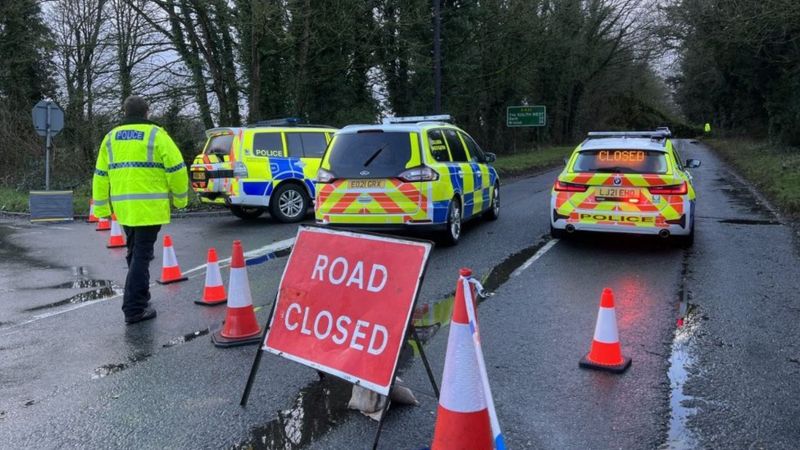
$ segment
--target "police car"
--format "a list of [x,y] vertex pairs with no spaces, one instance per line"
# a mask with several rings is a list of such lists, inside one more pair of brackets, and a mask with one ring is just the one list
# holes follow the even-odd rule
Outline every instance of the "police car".
[[303,219],[316,193],[314,181],[323,154],[336,128],[324,126],[302,125],[297,118],[264,121],[244,127],[228,127],[216,128],[206,131],[207,139],[203,152],[196,157],[190,169],[191,186],[202,202],[228,205],[233,214],[244,219],[256,218],[268,210],[273,218],[281,222],[297,222]]
[[587,138],[575,149],[553,187],[551,198],[551,234],[557,238],[576,231],[610,232],[657,235],[666,238],[671,236],[690,246],[694,238],[695,210],[695,194],[689,169],[699,167],[700,160],[690,159],[684,163],[672,143],[668,130],[626,132],[590,132]]
[[483,216],[494,221],[499,215],[500,182],[496,170],[489,164],[496,159],[495,154],[483,152],[479,145],[465,132],[452,124],[449,115],[402,117],[385,118],[381,125],[349,125],[336,133],[323,158],[317,178],[317,195],[315,203],[316,222],[323,225],[378,229],[397,228],[426,230],[438,233],[446,243],[455,244],[460,239],[463,221]]

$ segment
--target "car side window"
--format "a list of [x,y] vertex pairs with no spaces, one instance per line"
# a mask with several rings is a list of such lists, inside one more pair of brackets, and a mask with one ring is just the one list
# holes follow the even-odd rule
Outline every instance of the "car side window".
[[673,150],[673,157],[677,166],[679,170],[685,170],[685,169],[682,162],[682,158],[680,154],[679,154],[677,150]]
[[300,133],[286,133],[286,137],[288,156],[294,158],[303,158],[303,144],[302,139]]
[[443,132],[448,146],[454,162],[468,162],[467,154],[460,139],[458,137],[456,130],[450,129],[444,129]]
[[259,157],[283,157],[284,153],[283,144],[280,133],[256,133],[253,138],[253,155]]
[[327,141],[325,133],[319,132],[307,133],[300,133],[303,149],[303,156],[309,158],[321,158],[323,155],[327,145]]
[[460,132],[459,134],[462,138],[466,146],[472,161],[479,162],[484,162],[486,161],[484,152],[482,150],[474,140],[468,135],[466,133]]
[[441,130],[437,129],[428,131],[427,133],[430,150],[433,157],[437,162],[450,162],[450,156],[443,136]]

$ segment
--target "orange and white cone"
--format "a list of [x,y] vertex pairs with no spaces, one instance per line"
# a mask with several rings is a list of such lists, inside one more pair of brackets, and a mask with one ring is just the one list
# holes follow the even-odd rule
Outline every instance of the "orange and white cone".
[[[494,447],[489,411],[483,386],[477,354],[478,350],[474,344],[466,306],[464,283],[460,281],[457,286],[447,346],[446,356],[434,434],[431,450],[463,449],[490,450]],[[461,269],[462,278],[472,274],[468,269]]]
[[95,231],[107,231],[111,229],[111,221],[107,218],[99,218],[96,226]]
[[90,199],[90,205],[89,214],[87,220],[88,223],[96,223],[98,222],[98,218],[94,215],[94,204],[93,199]]
[[182,274],[182,273],[176,257],[170,235],[165,235],[163,243],[162,264],[162,271],[161,278],[157,282],[161,284],[168,284],[186,280],[189,279]]
[[112,213],[111,222],[111,231],[107,245],[108,248],[114,248],[125,247],[126,243],[124,235],[121,227],[117,221],[116,216]]
[[256,318],[255,311],[252,304],[252,300],[242,247],[240,241],[234,241],[230,268],[229,291],[226,316],[222,329],[211,334],[212,342],[219,347],[228,347],[260,343],[261,339],[260,335],[261,330]]
[[611,289],[605,288],[602,293],[593,341],[589,353],[579,361],[579,367],[604,370],[616,373],[622,373],[631,365],[631,359],[622,355],[617,326],[613,293]]
[[196,304],[208,306],[218,305],[227,301],[227,297],[223,283],[220,270],[216,251],[213,247],[208,250],[207,267],[203,295],[201,300],[195,300]]

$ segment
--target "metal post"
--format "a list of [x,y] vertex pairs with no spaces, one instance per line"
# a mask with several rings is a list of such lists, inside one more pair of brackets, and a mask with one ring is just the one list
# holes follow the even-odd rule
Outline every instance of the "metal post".
[[47,102],[46,117],[46,132],[45,151],[46,161],[45,159],[46,183],[46,191],[49,191],[50,187],[50,159],[51,137],[51,118],[50,116],[51,104]]
[[417,334],[416,327],[412,325],[411,327],[413,338],[417,345],[425,368],[435,394],[436,398],[439,399],[440,395],[439,389],[437,385],[436,381],[429,363],[424,352],[423,346]]
[[434,0],[434,30],[433,53],[434,87],[435,95],[434,114],[441,114],[441,86],[442,82],[441,77],[441,11],[440,4],[441,0]]

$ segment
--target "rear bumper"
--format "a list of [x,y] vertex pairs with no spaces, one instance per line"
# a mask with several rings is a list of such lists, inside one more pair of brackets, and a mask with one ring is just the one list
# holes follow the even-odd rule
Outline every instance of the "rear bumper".
[[[436,223],[428,221],[424,222],[396,221],[387,221],[381,222],[371,221],[368,223],[361,221],[356,222],[347,220],[340,217],[328,218],[327,219],[316,217],[316,224],[327,227],[379,232],[384,231],[442,231],[446,229],[446,223]],[[372,219],[378,219],[377,217]]]
[[664,230],[669,231],[670,235],[681,236],[690,234],[690,228],[685,228],[679,225],[652,226],[634,226],[616,223],[592,223],[572,222],[562,219],[550,222],[554,229],[563,230],[567,230],[567,225],[571,225],[574,231],[603,232],[610,233],[648,235],[658,235]]

